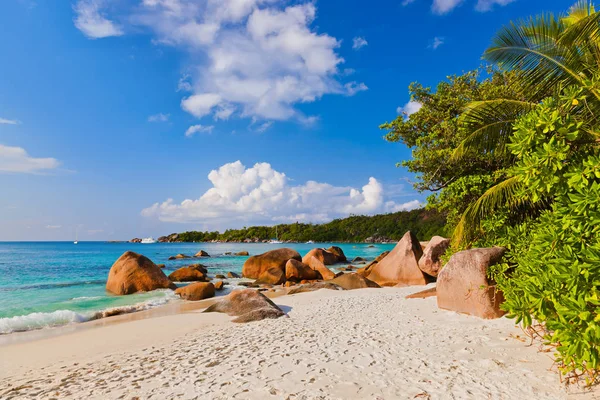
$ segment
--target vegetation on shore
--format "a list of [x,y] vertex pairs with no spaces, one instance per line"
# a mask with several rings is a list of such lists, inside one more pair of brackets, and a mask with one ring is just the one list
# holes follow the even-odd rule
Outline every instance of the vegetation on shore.
[[590,385],[600,379],[600,118],[600,16],[590,1],[579,1],[564,15],[545,14],[509,24],[498,33],[483,58],[496,66],[481,83],[476,80],[481,71],[472,72],[439,84],[435,93],[416,84],[411,85],[412,98],[424,106],[417,112],[383,125],[388,131],[387,140],[404,142],[413,149],[413,160],[403,164],[421,177],[416,189],[434,191],[428,206],[449,212],[448,227],[453,233],[453,252],[474,247],[505,246],[508,250],[504,263],[495,267],[491,273],[506,299],[502,307],[534,336],[542,338],[545,344],[554,348],[557,364],[569,382],[584,377]]
[[368,237],[376,241],[388,240],[397,241],[409,230],[413,231],[421,240],[427,240],[433,236],[444,234],[446,220],[444,215],[434,210],[419,209],[372,216],[351,216],[347,218],[337,219],[325,224],[306,224],[302,223],[282,224],[275,226],[257,226],[240,229],[229,229],[222,233],[214,232],[189,231],[177,234],[175,241],[182,242],[205,242],[209,241],[242,242],[246,240],[257,241],[271,240],[277,236],[279,240],[284,241],[305,242],[311,240],[317,242],[364,242]]

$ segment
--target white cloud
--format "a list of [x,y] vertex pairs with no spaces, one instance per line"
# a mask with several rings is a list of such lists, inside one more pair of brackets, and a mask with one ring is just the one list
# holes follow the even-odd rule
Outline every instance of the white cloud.
[[[199,118],[211,115],[215,120],[227,119],[233,116],[279,121],[293,119],[299,121],[306,117],[296,106],[301,103],[315,102],[326,94],[348,94],[339,69],[344,60],[337,52],[341,42],[326,33],[319,33],[312,26],[316,13],[315,3],[305,0],[290,6],[287,0],[145,0],[135,6],[127,7],[117,0],[102,0],[120,6],[111,8],[120,10],[117,21],[125,21],[133,26],[132,30],[150,32],[154,43],[173,46],[187,53],[192,64],[185,69],[190,72],[178,82],[178,90],[191,93],[180,102],[182,109]],[[352,87],[362,87],[360,82]]]
[[185,136],[190,137],[197,133],[212,133],[214,126],[205,126],[198,124],[199,125],[194,125],[189,127],[185,132]]
[[27,173],[38,173],[43,171],[57,168],[61,164],[55,158],[36,158],[29,156],[23,148],[7,146],[0,144],[0,172]]
[[152,115],[148,117],[148,121],[151,122],[166,122],[169,120],[170,116],[170,114],[169,114],[157,113],[159,114]]
[[442,37],[438,37],[436,36],[428,47],[433,49],[434,50],[435,50],[445,43],[445,39]]
[[386,202],[385,205],[385,211],[390,213],[402,211],[408,211],[416,209],[417,209],[424,206],[423,205],[419,200],[413,200],[405,203],[399,204],[398,204],[392,201],[393,202]]
[[353,44],[352,48],[355,50],[357,50],[368,45],[368,43],[366,39],[362,37],[354,37],[353,40]]
[[142,211],[141,215],[169,222],[202,222],[212,225],[242,221],[249,223],[266,223],[276,221],[288,221],[321,222],[353,214],[370,214],[416,208],[420,204],[417,200],[399,205],[392,200],[385,201],[384,186],[373,177],[360,189],[336,186],[326,183],[311,181],[298,185],[292,185],[292,181],[284,173],[274,170],[269,163],[258,163],[248,169],[239,161],[222,165],[219,169],[210,172],[208,178],[213,185],[201,197],[195,200],[188,199],[178,204],[172,198],[160,203],[156,203]]
[[364,91],[368,90],[368,87],[363,83],[359,83],[355,81],[351,81],[353,82],[345,83],[344,87],[346,91],[346,95],[351,96],[352,96],[362,91]]
[[265,132],[273,125],[273,121],[267,121],[258,126],[255,130],[257,132],[261,133]]
[[487,12],[492,10],[494,6],[494,5],[505,6],[517,0],[478,0],[477,5],[476,3],[475,9],[480,12]]
[[76,14],[74,21],[75,26],[88,37],[93,39],[114,36],[119,36],[123,34],[122,29],[117,25],[102,15],[100,10],[104,6],[105,0],[80,0],[74,5],[74,10]]
[[434,0],[432,6],[432,11],[437,14],[444,14],[448,13],[460,5],[463,1],[464,0]]
[[0,118],[0,124],[3,124],[16,125],[20,123],[21,122],[17,120],[13,120],[2,118]]
[[418,102],[414,101],[409,101],[409,102],[404,105],[405,106],[398,107],[396,111],[397,111],[398,114],[404,114],[407,116],[409,116],[417,112],[422,108],[422,104]]
[[47,224],[46,229],[58,229],[62,228],[62,225],[48,225]]

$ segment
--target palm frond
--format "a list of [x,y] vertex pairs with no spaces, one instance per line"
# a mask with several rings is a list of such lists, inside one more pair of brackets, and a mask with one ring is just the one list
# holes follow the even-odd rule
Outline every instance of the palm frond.
[[491,47],[485,52],[484,58],[507,69],[520,69],[523,74],[523,81],[527,88],[539,98],[540,94],[550,94],[553,89],[561,85],[576,84],[582,86],[586,78],[585,73],[587,69],[585,60],[586,54],[575,46],[561,45],[561,34],[565,31],[565,26],[561,19],[551,14],[546,14],[506,26],[496,36]]
[[453,233],[452,241],[457,245],[468,243],[481,231],[481,221],[486,217],[492,215],[497,210],[503,207],[515,208],[529,202],[516,194],[522,186],[522,184],[515,175],[501,182],[489,189],[475,202],[468,207],[463,214]]
[[506,144],[512,132],[512,126],[518,117],[532,110],[537,103],[508,99],[497,99],[495,100],[479,101],[470,103],[464,110],[459,119],[460,126],[470,132],[468,137],[464,139],[454,151],[451,160],[456,161],[466,156],[471,150],[475,150],[480,153],[489,152],[493,152],[499,156],[504,153]]

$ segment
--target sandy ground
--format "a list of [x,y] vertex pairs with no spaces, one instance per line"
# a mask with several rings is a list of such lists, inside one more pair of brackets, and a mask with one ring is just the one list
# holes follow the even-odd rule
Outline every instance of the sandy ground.
[[[228,316],[220,314],[203,314],[196,310],[183,313],[102,326],[26,342],[0,346],[0,398],[173,399],[526,399],[566,399],[583,397],[581,389],[565,391],[548,355],[518,339],[524,334],[506,318],[489,321],[437,309],[434,298],[406,300],[405,295],[420,290],[413,287],[338,291],[324,290],[274,299],[290,317],[244,324],[232,324]],[[588,393],[583,398],[596,398]]]

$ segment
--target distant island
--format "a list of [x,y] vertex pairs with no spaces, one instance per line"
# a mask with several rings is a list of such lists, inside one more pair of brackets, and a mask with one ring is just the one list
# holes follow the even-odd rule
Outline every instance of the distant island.
[[[434,210],[418,209],[410,211],[402,211],[394,213],[371,216],[352,216],[322,224],[307,224],[303,223],[283,224],[275,226],[261,226],[245,227],[241,229],[229,229],[222,233],[216,231],[212,232],[190,231],[158,237],[158,242],[236,242],[257,243],[267,241],[276,237],[283,242],[363,242],[370,243],[397,242],[409,230],[415,233],[420,240],[429,240],[433,235],[445,235],[446,218],[444,214]],[[142,239],[135,238],[130,242],[138,242]]]

